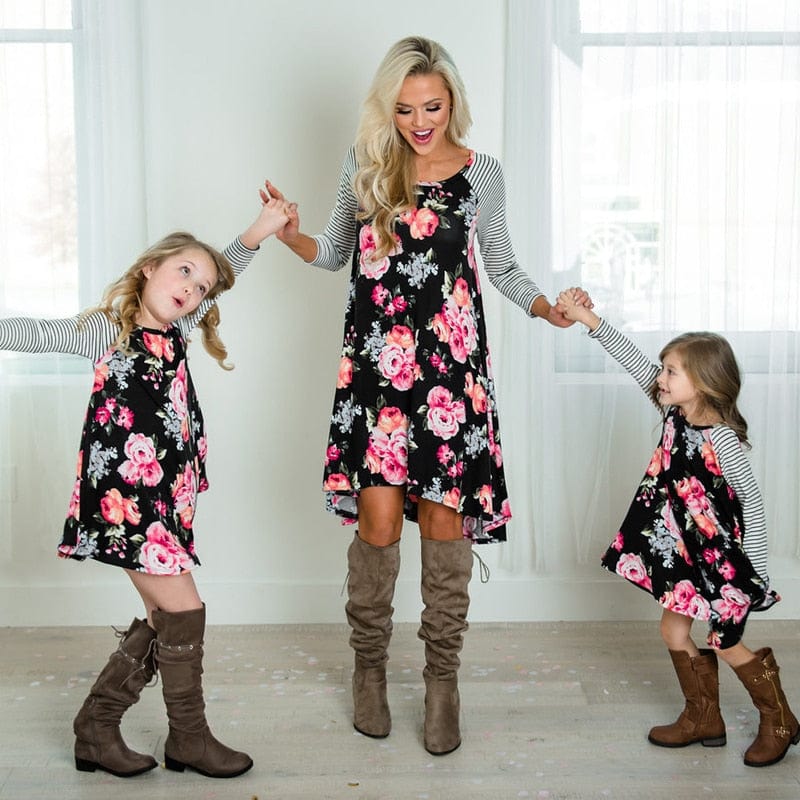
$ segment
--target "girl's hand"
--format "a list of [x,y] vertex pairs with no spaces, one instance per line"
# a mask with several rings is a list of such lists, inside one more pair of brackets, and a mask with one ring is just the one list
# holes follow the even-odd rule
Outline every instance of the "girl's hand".
[[258,217],[239,238],[250,249],[255,249],[268,237],[285,227],[289,219],[287,205],[285,200],[272,197],[263,190],[258,190],[263,204]]
[[298,238],[300,225],[300,221],[297,203],[287,201],[283,194],[271,182],[267,181],[265,183],[266,192],[261,189],[261,195],[264,202],[269,197],[275,198],[284,202],[287,213],[288,221],[280,230],[276,232],[276,238],[285,244],[290,245]]
[[578,286],[563,291],[559,294],[556,306],[558,312],[567,320],[578,321],[587,326],[590,330],[594,330],[601,320],[592,310],[593,304],[588,294]]

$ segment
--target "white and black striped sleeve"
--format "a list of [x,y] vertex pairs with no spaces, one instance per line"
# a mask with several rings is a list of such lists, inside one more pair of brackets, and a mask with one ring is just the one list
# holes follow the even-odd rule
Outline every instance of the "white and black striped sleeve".
[[328,222],[323,232],[312,237],[317,242],[317,256],[310,264],[332,271],[338,270],[351,261],[355,246],[356,216],[358,205],[353,186],[353,180],[356,170],[355,148],[351,147],[346,154],[342,167],[336,201]]
[[[237,280],[252,260],[258,250],[250,250],[237,236],[222,252],[231,265]],[[179,319],[176,324],[185,338],[202,319],[208,311],[218,300],[223,295],[217,295],[214,299],[204,300],[192,314]]]
[[724,477],[736,494],[741,504],[744,524],[743,539],[744,550],[757,573],[769,585],[767,568],[768,548],[766,522],[762,496],[752,471],[750,463],[735,432],[726,425],[714,426],[711,432],[711,441]]
[[118,328],[110,322],[103,312],[94,312],[81,318],[78,316],[62,319],[12,318],[0,320],[0,350],[37,354],[46,353],[58,353],[83,356],[94,362],[105,353],[118,334]]
[[589,337],[597,340],[611,357],[615,359],[634,379],[643,391],[650,397],[650,390],[661,369],[660,365],[652,362],[631,340],[605,320],[601,319],[600,323],[594,331],[589,332]]
[[491,283],[506,297],[532,316],[531,307],[535,299],[543,293],[516,259],[506,221],[506,199],[505,182],[501,166],[496,159],[486,154],[476,153],[473,162],[464,173],[477,196],[478,207],[477,236],[484,268]]

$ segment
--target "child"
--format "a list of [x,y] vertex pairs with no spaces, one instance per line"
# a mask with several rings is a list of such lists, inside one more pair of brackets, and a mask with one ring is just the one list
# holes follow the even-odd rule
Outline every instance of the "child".
[[192,524],[197,493],[207,489],[205,474],[206,444],[202,417],[186,361],[186,336],[199,324],[206,349],[225,368],[226,349],[216,333],[220,315],[215,300],[247,266],[261,242],[286,224],[285,202],[267,197],[257,218],[222,254],[186,233],[174,233],[149,248],[125,274],[108,288],[100,306],[69,319],[43,320],[23,318],[0,320],[0,349],[34,353],[57,352],[86,356],[94,363],[94,384],[83,429],[75,483],[58,555],[79,560],[89,558],[124,568],[144,602],[147,620],[134,619],[96,681],[74,721],[76,769],[83,771],[103,770],[119,777],[131,777],[156,767],[154,758],[128,749],[119,730],[122,714],[138,700],[142,689],[159,670],[169,723],[165,749],[165,767],[182,772],[186,765],[209,777],[232,777],[246,772],[254,763],[247,754],[230,749],[215,739],[206,723],[201,682],[205,609],[190,571],[200,563],[195,553]]
[[[590,334],[628,371],[663,414],[663,435],[617,536],[601,560],[603,565],[653,595],[662,608],[661,631],[687,704],[675,724],[653,727],[648,738],[655,745],[678,748],[699,741],[706,747],[726,744],[726,728],[719,709],[717,654],[734,669],[761,715],[758,735],[745,753],[744,764],[758,768],[782,760],[790,745],[800,742],[800,725],[790,709],[780,683],[777,665],[770,647],[751,652],[741,641],[748,612],[765,610],[781,598],[768,587],[766,533],[761,496],[742,448],[748,446],[746,423],[736,405],[741,383],[738,366],[728,342],[722,336],[707,332],[684,334],[669,342],[660,353],[660,365],[651,363],[626,337],[592,311],[576,303],[571,289],[558,296],[565,315],[586,325]],[[689,636],[694,618],[709,622],[708,649],[699,650]]]

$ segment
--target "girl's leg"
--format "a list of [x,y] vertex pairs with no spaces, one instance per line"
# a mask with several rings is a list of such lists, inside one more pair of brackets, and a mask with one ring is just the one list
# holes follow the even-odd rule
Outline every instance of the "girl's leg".
[[213,736],[206,719],[201,677],[205,626],[205,607],[199,595],[191,571],[172,576],[153,575],[128,570],[129,577],[142,598],[149,619],[156,632],[156,663],[161,676],[162,690],[169,722],[169,733],[164,746],[166,768],[182,772],[188,766],[204,776],[225,778],[240,775],[252,767],[252,759],[245,753],[233,750],[220,742]]
[[779,678],[780,671],[770,647],[764,647],[755,652],[750,651],[741,641],[732,647],[720,651],[720,657],[730,665],[748,692],[760,716],[758,734],[745,753],[744,760],[745,765],[756,767],[767,766],[781,761],[791,745],[800,743],[800,725],[789,706]]
[[399,541],[403,522],[404,487],[372,487],[361,491],[358,502],[358,530],[347,551],[348,565],[346,616],[351,628],[350,644],[354,651],[354,670],[352,679],[355,729],[368,736],[382,739],[391,731],[391,717],[387,699],[386,666],[392,629],[393,596],[400,565]]
[[463,518],[451,508],[426,500],[419,500],[418,519],[421,535],[422,574],[421,583],[423,605],[419,636],[425,643],[426,664],[423,674],[426,686],[425,705],[424,746],[433,755],[443,755],[457,749],[461,742],[459,722],[460,702],[457,679],[464,632],[468,629],[467,616],[469,605],[468,586],[473,567],[472,541],[463,537]]
[[660,628],[662,638],[667,646],[685,701],[685,706],[678,719],[670,725],[656,726],[649,731],[648,738],[651,743],[666,747],[682,747],[699,741],[705,746],[720,746],[726,743],[725,724],[719,708],[718,662],[713,650],[698,650],[691,637],[692,618],[664,609]]

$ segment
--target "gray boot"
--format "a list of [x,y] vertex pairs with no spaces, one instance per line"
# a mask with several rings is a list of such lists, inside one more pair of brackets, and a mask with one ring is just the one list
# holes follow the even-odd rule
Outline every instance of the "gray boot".
[[425,643],[426,665],[423,672],[426,686],[425,705],[424,744],[427,751],[434,755],[444,755],[458,748],[461,742],[459,723],[460,703],[457,675],[460,664],[459,654],[463,643],[463,633],[468,629],[467,616],[469,605],[468,583],[471,577],[473,561],[472,544],[470,540],[436,541],[423,538],[421,542],[422,564],[422,597],[424,605],[418,635]]
[[393,596],[400,565],[399,541],[385,547],[374,546],[360,539],[356,534],[348,549],[348,600],[345,607],[347,619],[351,627],[350,645],[355,652],[353,680],[354,726],[360,733],[375,738],[385,738],[391,730],[391,719],[387,697],[386,673],[387,651],[392,632]]

